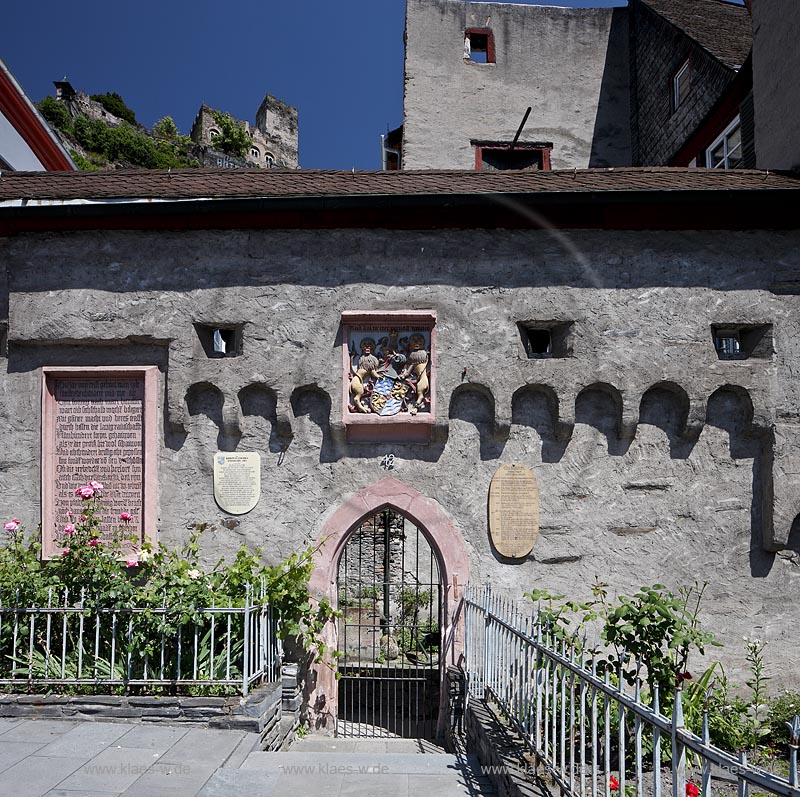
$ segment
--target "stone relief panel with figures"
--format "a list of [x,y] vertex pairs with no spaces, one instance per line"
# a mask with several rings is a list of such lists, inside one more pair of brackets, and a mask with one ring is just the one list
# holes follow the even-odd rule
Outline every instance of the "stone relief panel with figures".
[[435,317],[431,311],[405,313],[343,313],[343,339],[345,370],[344,380],[345,390],[343,411],[345,424],[431,423],[433,419],[433,397],[432,390]]

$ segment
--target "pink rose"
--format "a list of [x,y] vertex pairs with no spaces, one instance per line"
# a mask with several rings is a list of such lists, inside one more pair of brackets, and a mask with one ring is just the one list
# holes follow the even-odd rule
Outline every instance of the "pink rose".
[[68,547],[66,547],[62,549],[62,555],[66,555],[70,553],[70,548]]
[[75,529],[75,528],[74,524],[70,523],[64,526],[63,533],[69,535],[74,533]]
[[128,559],[130,560],[126,560],[126,567],[130,568],[135,567],[137,567],[139,563],[136,559]]
[[67,514],[68,517],[72,517],[73,512],[72,514],[71,510],[67,510],[66,514]]
[[120,521],[127,523],[131,521],[132,520],[132,516],[130,513],[126,512],[122,512],[119,516]]
[[91,481],[90,480],[89,485],[94,491],[100,491],[104,489],[104,488],[103,484],[97,481]]
[[87,520],[87,516],[85,515],[81,515],[80,518],[81,521],[84,522]]
[[95,491],[90,485],[85,485],[78,487],[75,491],[75,495],[85,500],[91,499],[94,495]]
[[19,520],[15,518],[8,522],[4,523],[4,530],[11,532],[15,532],[18,528],[20,524]]
[[92,547],[96,547],[100,545],[100,540],[97,538],[91,538],[87,543],[88,546]]

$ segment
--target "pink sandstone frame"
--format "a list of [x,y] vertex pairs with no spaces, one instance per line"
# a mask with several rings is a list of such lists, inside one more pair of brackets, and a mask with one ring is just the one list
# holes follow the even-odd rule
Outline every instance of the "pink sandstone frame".
[[[325,522],[317,539],[313,573],[310,580],[310,591],[317,600],[327,598],[336,609],[338,600],[337,582],[339,561],[350,536],[364,519],[387,507],[397,510],[418,526],[425,536],[438,560],[443,586],[443,614],[439,727],[440,734],[446,721],[446,686],[445,669],[448,664],[458,664],[463,654],[463,625],[456,614],[464,585],[468,583],[470,564],[468,553],[462,535],[438,503],[394,478],[387,477],[355,494],[338,507]],[[338,706],[338,690],[333,660],[329,660],[311,668],[306,686],[312,720],[321,728],[334,729]],[[336,622],[330,622],[324,629],[323,636],[326,647],[336,651],[338,644]]]
[[44,531],[53,529],[55,522],[55,424],[57,405],[54,390],[54,382],[59,378],[128,378],[140,376],[144,383],[142,453],[143,498],[142,515],[142,542],[157,543],[157,469],[158,447],[157,421],[158,405],[158,366],[98,366],[94,367],[42,367],[42,406],[41,480],[42,514],[42,557],[49,560],[54,554],[54,542],[51,535]]
[[[343,311],[342,316],[342,364],[343,370],[342,419],[349,442],[400,442],[426,444],[430,442],[436,415],[436,313],[432,310],[410,310],[406,311]],[[350,392],[348,375],[350,368],[348,344],[350,333],[358,330],[361,325],[377,325],[411,325],[430,330],[430,411],[411,416],[407,415],[396,415],[381,417],[373,413],[362,414],[349,411]]]

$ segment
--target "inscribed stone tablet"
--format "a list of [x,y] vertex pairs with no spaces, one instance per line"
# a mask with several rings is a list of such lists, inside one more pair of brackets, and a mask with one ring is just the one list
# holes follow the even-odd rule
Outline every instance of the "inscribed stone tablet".
[[102,538],[106,539],[121,526],[119,515],[124,512],[133,516],[124,529],[126,536],[135,537],[134,549],[152,535],[148,527],[153,523],[155,477],[154,462],[156,450],[153,444],[155,399],[155,368],[132,368],[124,370],[98,369],[46,369],[43,408],[43,544],[45,558],[61,551],[56,539],[60,530],[68,520],[67,510],[80,514],[81,500],[74,495],[75,488],[92,480],[103,483],[100,509]]
[[261,458],[257,452],[216,452],[214,459],[214,496],[217,503],[226,513],[239,515],[250,512],[256,505],[260,497],[261,486],[260,482]]
[[503,556],[511,558],[522,558],[528,555],[534,546],[539,528],[539,498],[536,480],[529,468],[519,464],[505,464],[497,470],[491,482],[489,493],[489,526],[491,539],[496,550]]

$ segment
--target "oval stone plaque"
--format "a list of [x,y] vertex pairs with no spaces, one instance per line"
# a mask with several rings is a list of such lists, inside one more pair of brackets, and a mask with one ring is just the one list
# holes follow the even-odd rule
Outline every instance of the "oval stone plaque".
[[261,489],[260,478],[261,458],[258,452],[217,452],[214,457],[214,498],[221,509],[230,514],[240,515],[250,512],[258,503]]
[[510,558],[523,558],[531,552],[538,534],[540,514],[539,494],[535,477],[529,468],[517,463],[503,465],[497,470],[492,479],[489,491],[489,529],[492,542],[496,550],[503,556]]

